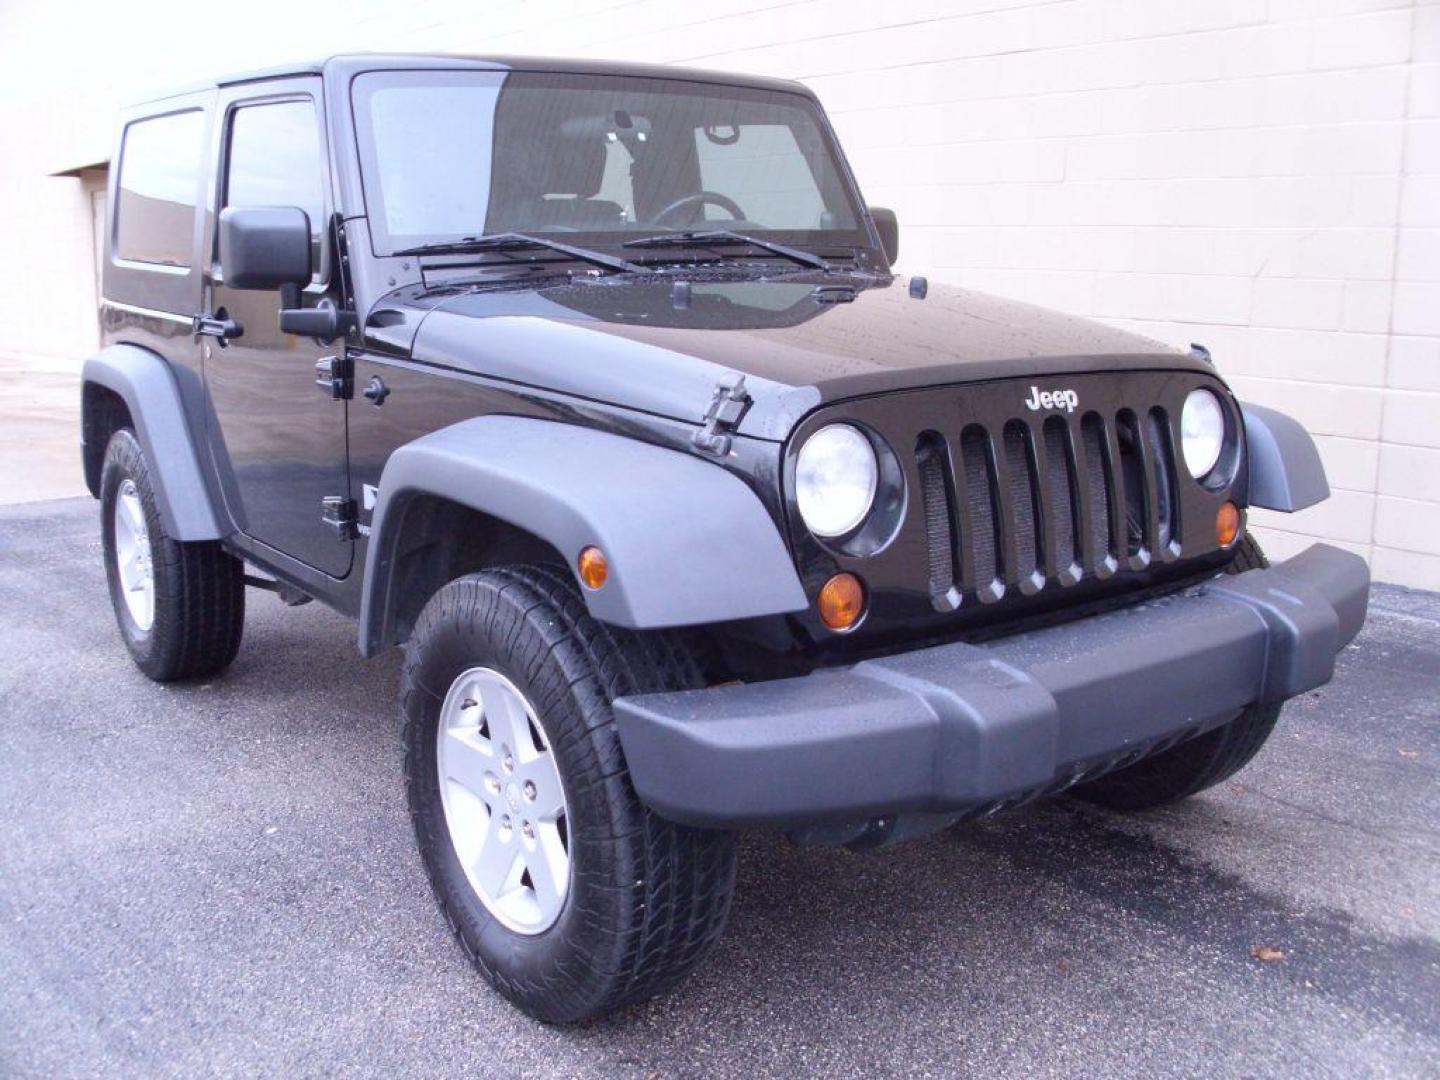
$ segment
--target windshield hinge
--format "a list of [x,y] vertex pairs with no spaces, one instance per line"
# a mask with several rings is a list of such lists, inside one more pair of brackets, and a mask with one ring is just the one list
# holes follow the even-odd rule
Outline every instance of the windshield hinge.
[[733,382],[721,382],[716,386],[701,428],[695,432],[692,441],[697,448],[723,458],[729,453],[732,441],[729,432],[734,431],[752,403],[752,399],[746,390],[744,376],[739,374]]
[[350,541],[355,539],[358,533],[357,524],[357,510],[355,501],[344,496],[324,496],[322,500],[322,523],[334,532],[340,541]]
[[353,397],[353,360],[346,354],[342,354],[324,357],[315,362],[315,384],[332,399],[341,400]]

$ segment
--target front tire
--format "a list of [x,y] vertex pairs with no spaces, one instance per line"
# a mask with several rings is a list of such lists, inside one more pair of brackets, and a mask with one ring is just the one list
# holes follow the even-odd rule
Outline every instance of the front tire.
[[521,567],[476,573],[447,584],[428,602],[408,643],[402,681],[408,797],[417,841],[436,896],[466,954],[498,990],[527,1013],[547,1022],[578,1022],[644,1000],[676,984],[703,959],[724,928],[735,887],[734,834],[678,826],[655,815],[640,802],[630,782],[610,705],[621,694],[698,686],[701,676],[692,657],[674,641],[628,632],[593,621],[568,576],[545,568]]
[[[1278,719],[1281,705],[1251,705],[1232,721],[1128,767],[1073,788],[1074,796],[1122,812],[1142,811],[1182,800],[1231,778],[1253,759],[1270,735]],[[1238,543],[1234,559],[1225,572],[1233,575],[1270,565],[1257,542],[1248,534]]]
[[159,514],[148,464],[139,442],[128,428],[115,432],[106,448],[101,477],[102,542],[110,594],[121,636],[136,665],[151,679],[161,682],[214,675],[232,663],[240,645],[244,619],[243,562],[226,552],[217,541],[179,542],[167,534]]

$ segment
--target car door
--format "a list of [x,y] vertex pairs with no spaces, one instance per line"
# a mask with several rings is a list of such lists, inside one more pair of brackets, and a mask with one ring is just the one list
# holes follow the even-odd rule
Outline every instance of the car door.
[[311,221],[313,278],[303,292],[302,306],[341,302],[328,227],[332,198],[324,146],[319,79],[297,79],[255,85],[229,92],[222,105],[206,292],[206,317],[239,323],[238,337],[202,337],[202,360],[215,431],[211,437],[227,505],[242,532],[253,541],[337,578],[349,572],[354,546],[349,534],[322,520],[322,500],[344,496],[348,489],[346,451],[346,403],[317,384],[316,364],[343,352],[343,340],[328,344],[279,331],[280,292],[227,288],[212,224],[226,206],[299,206]]

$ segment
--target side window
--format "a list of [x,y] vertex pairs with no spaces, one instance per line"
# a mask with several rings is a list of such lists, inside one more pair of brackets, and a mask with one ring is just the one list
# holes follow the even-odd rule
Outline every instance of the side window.
[[325,225],[322,148],[315,109],[309,100],[243,106],[234,112],[231,122],[224,202],[224,206],[298,206],[309,215],[312,237],[312,260],[318,278],[324,272],[323,249]]
[[115,222],[115,254],[119,259],[188,269],[192,260],[197,187],[204,151],[204,115],[199,109],[130,123],[125,131],[122,145]]

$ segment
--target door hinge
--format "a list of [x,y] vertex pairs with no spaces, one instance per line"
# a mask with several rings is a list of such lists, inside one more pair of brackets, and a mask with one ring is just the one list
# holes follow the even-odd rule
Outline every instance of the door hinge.
[[315,384],[332,399],[337,400],[353,398],[353,385],[354,363],[350,357],[342,353],[338,355],[323,357],[315,362]]
[[354,540],[358,534],[358,521],[356,504],[354,500],[344,496],[324,496],[322,500],[322,523],[333,530],[341,541]]
[[692,440],[695,447],[724,458],[729,452],[732,440],[729,432],[734,431],[753,401],[746,390],[744,376],[739,374],[732,383],[722,382],[716,386],[701,428],[694,433]]

